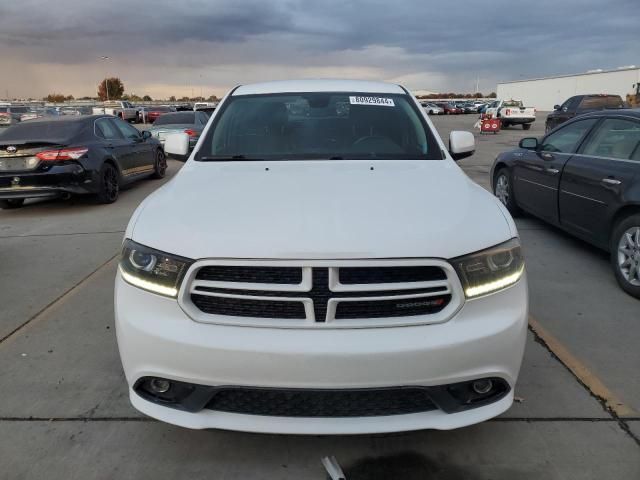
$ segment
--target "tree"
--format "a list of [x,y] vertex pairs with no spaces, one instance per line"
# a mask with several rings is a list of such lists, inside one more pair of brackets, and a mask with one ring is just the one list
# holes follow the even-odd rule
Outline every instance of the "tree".
[[57,93],[52,93],[47,95],[48,96],[44,98],[45,101],[53,103],[59,103],[64,102],[66,98],[65,95]]
[[207,98],[208,103],[209,102],[214,102],[218,101],[218,99],[216,95],[212,95]]
[[153,101],[153,99],[148,95],[144,95],[142,98],[143,101]]
[[497,94],[495,92],[491,92],[488,96],[488,98],[497,98]]
[[115,77],[105,78],[98,86],[98,90],[97,92],[99,99],[103,101],[109,99],[121,99],[123,95],[125,90],[123,82],[119,78]]
[[187,102],[191,100],[189,98],[188,96],[184,96],[180,98],[179,101],[183,102]]
[[169,99],[169,101],[174,102],[176,102],[176,98],[175,96],[171,96]]

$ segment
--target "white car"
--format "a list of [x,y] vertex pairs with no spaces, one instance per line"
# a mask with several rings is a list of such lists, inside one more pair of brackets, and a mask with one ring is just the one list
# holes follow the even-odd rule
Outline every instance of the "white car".
[[422,106],[429,115],[441,115],[445,113],[443,108],[436,105],[432,103],[422,103]]
[[[403,86],[366,81],[308,80],[237,86],[222,101],[182,170],[138,206],[127,228],[115,286],[115,310],[118,344],[133,406],[149,416],[184,427],[299,434],[353,434],[464,427],[499,415],[511,406],[524,349],[527,323],[527,284],[518,234],[511,216],[495,197],[470,180],[453,161],[471,155],[476,147],[470,132],[451,132],[448,149],[413,96]],[[186,155],[189,135],[180,133],[167,136],[165,150],[172,155]]]

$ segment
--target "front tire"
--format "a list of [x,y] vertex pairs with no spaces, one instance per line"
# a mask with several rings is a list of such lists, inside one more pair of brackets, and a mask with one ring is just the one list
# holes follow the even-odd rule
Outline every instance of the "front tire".
[[524,130],[530,130],[531,126],[531,124],[529,123],[527,124],[522,124],[523,131]]
[[97,196],[98,203],[109,204],[113,203],[118,199],[120,182],[119,178],[119,174],[116,168],[111,163],[104,163],[99,173],[99,190]]
[[0,209],[16,209],[22,207],[24,203],[25,199],[21,198],[19,199],[6,199],[0,200]]
[[514,218],[521,213],[521,209],[517,205],[512,185],[512,179],[511,172],[506,168],[502,168],[495,174],[494,185],[494,194],[507,209]]
[[640,214],[635,214],[625,218],[617,223],[612,232],[610,244],[611,258],[611,262],[616,279],[621,288],[630,295],[636,298],[640,298]]
[[156,179],[162,179],[166,175],[167,163],[165,153],[161,150],[157,150],[156,155],[154,166],[154,170],[153,174],[151,178]]

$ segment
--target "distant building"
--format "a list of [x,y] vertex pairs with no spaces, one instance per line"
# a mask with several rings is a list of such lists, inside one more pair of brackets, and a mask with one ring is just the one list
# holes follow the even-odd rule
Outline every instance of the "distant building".
[[640,82],[640,67],[631,66],[610,70],[591,70],[584,73],[506,82],[498,83],[497,90],[497,98],[506,100],[511,99],[523,101],[525,105],[535,107],[539,110],[548,111],[552,110],[554,105],[561,104],[571,96],[582,94],[594,94],[603,93],[620,95],[624,100],[627,93],[632,93],[633,84]]

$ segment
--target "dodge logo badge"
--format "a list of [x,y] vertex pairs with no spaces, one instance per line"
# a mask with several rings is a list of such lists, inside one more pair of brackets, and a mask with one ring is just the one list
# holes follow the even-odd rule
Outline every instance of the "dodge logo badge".
[[16,153],[17,149],[15,146],[9,146],[6,148],[6,152],[9,153]]

